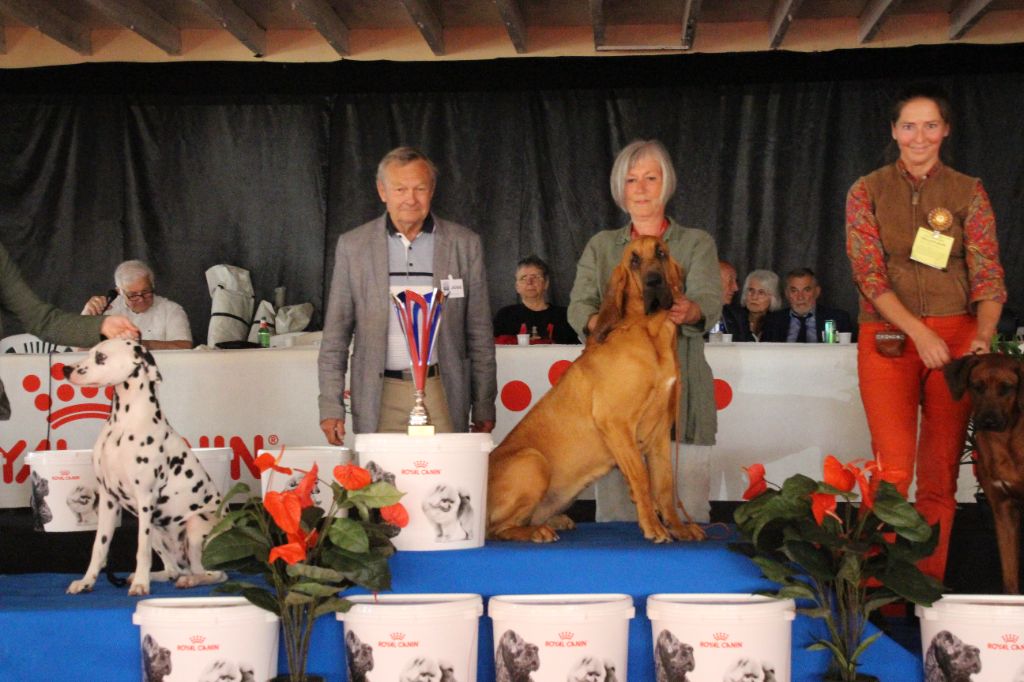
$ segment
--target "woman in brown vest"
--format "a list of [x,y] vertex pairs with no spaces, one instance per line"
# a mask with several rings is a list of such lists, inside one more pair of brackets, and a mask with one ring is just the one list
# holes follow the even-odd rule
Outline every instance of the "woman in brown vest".
[[858,358],[860,390],[872,438],[872,446],[882,474],[906,495],[913,476],[917,476],[916,507],[929,523],[940,523],[939,543],[933,555],[920,564],[923,572],[943,580],[954,512],[958,462],[964,444],[969,408],[967,400],[953,401],[940,370],[948,362],[969,352],[988,351],[1006,296],[991,205],[980,180],[959,173],[940,162],[940,149],[951,128],[950,106],[942,91],[927,85],[906,90],[892,108],[891,133],[899,152],[899,160],[857,180],[848,194],[846,212],[847,250],[860,296]]

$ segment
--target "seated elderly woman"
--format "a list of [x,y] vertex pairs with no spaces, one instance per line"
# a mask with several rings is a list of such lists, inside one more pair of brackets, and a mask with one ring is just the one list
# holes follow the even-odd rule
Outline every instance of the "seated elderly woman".
[[757,342],[761,340],[764,319],[768,312],[782,309],[782,300],[779,291],[779,277],[772,271],[760,269],[751,271],[747,276],[743,285],[740,304],[745,309],[750,331],[750,336],[738,340]]

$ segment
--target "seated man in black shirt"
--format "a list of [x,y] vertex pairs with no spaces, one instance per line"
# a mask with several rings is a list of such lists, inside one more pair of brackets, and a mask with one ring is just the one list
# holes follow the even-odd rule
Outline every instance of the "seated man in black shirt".
[[532,255],[518,261],[515,279],[515,289],[520,298],[520,303],[501,308],[494,317],[494,337],[515,337],[525,325],[526,333],[530,333],[532,342],[544,342],[562,344],[576,344],[581,343],[576,333],[567,322],[566,307],[549,304],[545,298],[549,283],[549,267],[541,258]]

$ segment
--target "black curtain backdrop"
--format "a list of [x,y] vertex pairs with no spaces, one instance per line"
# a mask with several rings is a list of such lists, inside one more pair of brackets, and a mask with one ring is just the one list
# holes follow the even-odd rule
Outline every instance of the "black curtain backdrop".
[[[827,302],[855,311],[857,299],[844,249],[844,195],[854,180],[886,161],[889,101],[900,88],[913,80],[932,79],[948,89],[957,116],[946,148],[954,168],[982,178],[995,208],[1012,307],[1022,286],[1024,195],[1024,46],[946,46],[804,54],[778,53],[610,58],[523,59],[439,63],[341,62],[309,65],[203,63],[86,65],[0,71],[0,237],[38,294],[68,310],[79,311],[87,297],[111,288],[113,268],[125,258],[143,258],[156,269],[158,291],[186,307],[197,343],[205,340],[210,304],[203,272],[223,262],[250,269],[258,298],[271,299],[274,286],[287,286],[289,303],[312,301],[320,321],[337,235],[382,213],[373,180],[380,156],[401,143],[419,146],[441,169],[434,210],[477,231],[484,240],[493,307],[514,302],[513,274],[518,258],[537,253],[553,266],[553,300],[567,304],[577,258],[592,233],[626,221],[609,196],[608,177],[615,153],[634,138],[659,138],[673,155],[680,184],[667,210],[684,224],[708,230],[742,277],[753,268],[788,269],[808,265],[818,272]],[[7,334],[21,329],[15,319],[3,319]]]

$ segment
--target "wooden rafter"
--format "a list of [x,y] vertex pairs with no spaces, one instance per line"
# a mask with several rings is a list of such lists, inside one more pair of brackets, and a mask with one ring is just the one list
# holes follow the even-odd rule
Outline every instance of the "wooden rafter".
[[258,25],[255,21],[231,0],[191,0],[194,4],[218,21],[218,23],[257,56],[265,56],[267,44],[266,30]]
[[770,21],[769,38],[770,49],[774,49],[780,46],[791,24],[795,14],[804,0],[776,0]]
[[702,0],[684,0],[683,6],[682,27],[682,49],[688,50],[692,49],[694,43],[697,26],[701,9]]
[[891,12],[900,4],[901,0],[870,0],[859,17],[858,38],[861,44],[871,41],[876,35]]
[[595,49],[600,48],[605,45],[605,33],[606,23],[604,13],[604,0],[589,0],[590,9]]
[[92,51],[90,32],[87,27],[77,22],[48,4],[36,2],[36,0],[0,0],[0,9],[81,55],[90,55]]
[[952,11],[950,17],[950,31],[949,36],[950,40],[958,40],[964,36],[990,8],[993,0],[962,0]]
[[526,41],[526,25],[520,0],[494,0],[501,15],[502,21],[517,53],[523,54],[527,52]]
[[349,28],[329,4],[326,0],[291,0],[291,8],[303,15],[310,23],[325,39],[338,54],[344,56],[350,54],[349,35]]
[[155,12],[149,6],[139,0],[86,0],[86,2],[111,19],[135,32],[170,55],[181,55],[181,43],[180,30]]
[[441,20],[430,0],[401,0],[404,6],[431,49],[436,56],[445,56],[443,28]]
[[2,17],[0,17],[0,54],[6,54],[5,28],[3,22]]

